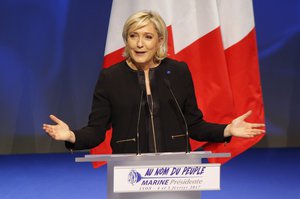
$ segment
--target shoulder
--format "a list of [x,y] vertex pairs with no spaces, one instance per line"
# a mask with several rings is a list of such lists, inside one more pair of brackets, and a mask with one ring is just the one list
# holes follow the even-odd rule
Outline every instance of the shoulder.
[[190,73],[189,70],[187,63],[183,61],[179,61],[174,59],[168,58],[164,58],[166,59],[162,60],[162,65],[168,70],[172,72],[173,71],[177,74],[181,75],[183,74]]
[[102,68],[98,76],[97,86],[98,85],[113,85],[116,80],[121,80],[125,73],[124,74],[124,70],[126,70],[126,66],[125,61],[123,61],[106,68]]
[[183,68],[187,67],[187,64],[183,61],[179,61],[174,59],[168,58],[164,58],[166,59],[162,60],[162,63],[171,67],[173,66],[176,67]]
[[100,72],[100,78],[106,78],[104,79],[114,81],[119,79],[121,79],[120,80],[124,78],[129,75],[129,77],[132,72],[127,65],[125,60],[110,66],[107,68],[102,68]]
[[120,62],[112,65],[107,68],[103,68],[101,71],[101,73],[103,73],[107,75],[109,75],[117,73],[123,71],[126,65],[126,64],[125,60],[124,60]]

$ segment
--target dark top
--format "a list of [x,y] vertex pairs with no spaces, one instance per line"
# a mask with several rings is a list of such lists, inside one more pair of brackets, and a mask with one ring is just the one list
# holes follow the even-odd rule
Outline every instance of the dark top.
[[[149,152],[153,152],[149,135],[153,131],[149,125],[149,106],[145,90],[144,73],[132,70],[127,64],[125,60],[121,62],[101,71],[94,93],[91,113],[90,113],[88,125],[82,129],[73,131],[76,137],[76,141],[74,145],[66,141],[66,146],[75,150],[93,148],[100,144],[105,138],[105,133],[111,126],[113,130],[111,144],[113,153],[137,153],[137,131],[139,131],[140,137],[140,149],[142,153]],[[190,72],[186,63],[165,58],[158,67],[149,70],[149,76],[151,88],[152,99],[154,103],[152,108],[155,113],[154,126],[158,126],[158,131],[154,134],[157,147],[157,152],[169,152],[186,151],[185,125],[170,91],[169,86],[171,88],[185,117],[188,127],[190,138],[200,141],[217,142],[229,142],[231,138],[224,138],[224,132],[225,124],[219,124],[209,123],[203,120],[203,114],[198,108],[194,92],[194,88]],[[166,81],[170,82],[167,85]],[[139,119],[139,126],[137,124]]]

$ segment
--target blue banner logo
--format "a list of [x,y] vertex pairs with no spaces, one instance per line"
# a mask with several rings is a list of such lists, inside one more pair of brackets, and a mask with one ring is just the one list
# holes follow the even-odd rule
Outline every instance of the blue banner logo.
[[135,170],[131,170],[128,175],[128,182],[133,185],[140,181],[142,178],[140,173]]

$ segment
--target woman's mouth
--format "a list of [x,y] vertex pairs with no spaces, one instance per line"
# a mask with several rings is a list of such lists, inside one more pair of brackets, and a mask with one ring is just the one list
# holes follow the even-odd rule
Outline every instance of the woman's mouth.
[[135,51],[135,54],[139,56],[141,56],[145,54],[147,52],[145,51]]

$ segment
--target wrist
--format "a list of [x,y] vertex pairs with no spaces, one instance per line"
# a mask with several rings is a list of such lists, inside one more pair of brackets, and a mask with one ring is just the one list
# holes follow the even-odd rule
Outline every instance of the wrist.
[[70,133],[68,141],[72,143],[75,143],[76,139],[75,135],[73,131],[69,130],[69,135]]
[[229,124],[225,127],[224,132],[224,137],[228,137],[232,136],[231,131],[231,124]]

